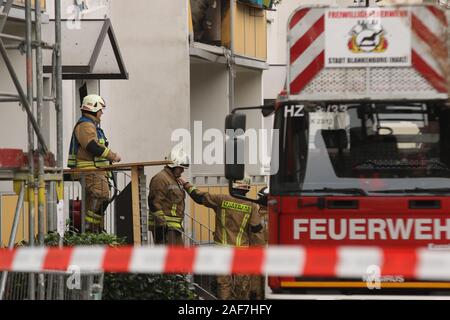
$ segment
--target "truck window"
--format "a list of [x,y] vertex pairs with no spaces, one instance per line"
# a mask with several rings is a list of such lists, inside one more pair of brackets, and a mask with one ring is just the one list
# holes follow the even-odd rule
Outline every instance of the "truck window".
[[326,103],[316,104],[312,103],[305,106],[304,117],[287,116],[279,109],[275,123],[281,129],[280,158],[281,163],[279,172],[273,180],[274,188],[282,193],[304,190],[317,190],[325,188],[356,188],[379,194],[388,190],[423,188],[448,188],[450,181],[450,133],[448,127],[450,117],[444,103],[368,103],[334,104]]

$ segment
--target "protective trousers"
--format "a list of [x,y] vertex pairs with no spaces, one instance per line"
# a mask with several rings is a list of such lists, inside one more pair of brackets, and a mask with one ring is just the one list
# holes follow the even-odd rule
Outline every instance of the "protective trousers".
[[110,195],[108,180],[104,173],[95,173],[93,174],[88,174],[85,176],[86,186],[86,220],[89,231],[99,232],[101,228],[103,223],[104,208],[105,204],[109,201]]
[[182,234],[179,230],[171,229],[168,228],[164,226],[156,226],[150,231],[152,232],[155,244],[164,244],[174,246],[183,246],[184,244],[182,236]]
[[251,291],[250,298],[253,300],[263,300],[265,297],[265,280],[264,276],[261,276],[253,275],[250,280],[251,284]]
[[218,294],[218,299],[223,300],[249,300],[250,296],[250,275],[228,275],[224,276],[217,276]]

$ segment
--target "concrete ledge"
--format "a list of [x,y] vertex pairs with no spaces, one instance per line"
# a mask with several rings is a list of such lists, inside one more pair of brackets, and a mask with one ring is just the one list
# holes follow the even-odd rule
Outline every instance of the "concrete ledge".
[[[214,63],[226,64],[227,62],[226,53],[230,51],[223,47],[219,47],[197,42],[193,42],[190,48],[190,56],[202,59],[209,62]],[[252,69],[259,70],[269,70],[269,65],[267,62],[250,57],[243,56],[239,55],[235,55],[235,62],[236,66]]]

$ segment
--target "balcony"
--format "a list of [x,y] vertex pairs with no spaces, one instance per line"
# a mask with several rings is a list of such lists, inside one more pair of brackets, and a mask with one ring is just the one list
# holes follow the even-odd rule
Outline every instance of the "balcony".
[[[234,53],[243,57],[262,61],[266,61],[267,57],[267,31],[266,10],[271,8],[273,1],[267,0],[239,0],[233,2],[234,18]],[[191,8],[191,20],[190,29],[194,42],[220,47],[230,48],[231,34],[231,28],[230,23],[231,19],[230,0],[190,0]]]

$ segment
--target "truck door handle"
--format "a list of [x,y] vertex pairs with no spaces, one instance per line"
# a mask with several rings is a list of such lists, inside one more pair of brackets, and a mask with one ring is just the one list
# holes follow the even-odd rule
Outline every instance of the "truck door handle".
[[357,200],[328,200],[327,204],[327,208],[330,209],[358,209],[359,207],[359,201]]
[[441,207],[441,201],[439,200],[410,200],[409,203],[409,209],[440,209]]

